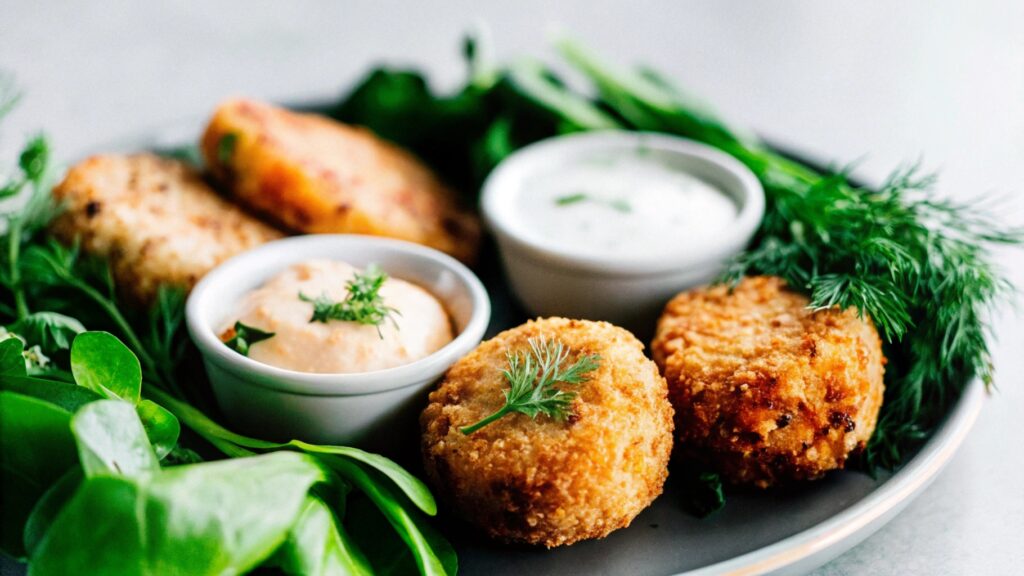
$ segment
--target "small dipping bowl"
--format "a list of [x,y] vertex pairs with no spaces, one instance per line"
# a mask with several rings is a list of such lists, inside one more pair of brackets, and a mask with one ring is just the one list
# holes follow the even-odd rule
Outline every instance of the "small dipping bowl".
[[[504,266],[515,295],[529,312],[535,315],[604,320],[625,327],[644,339],[653,333],[655,319],[667,301],[679,292],[712,281],[747,244],[764,216],[764,191],[754,174],[738,161],[723,152],[691,140],[663,134],[619,131],[605,131],[559,136],[527,146],[503,161],[489,176],[483,186],[481,204],[484,220],[496,238]],[[716,189],[735,205],[735,219],[698,242],[668,241],[657,250],[628,252],[582,249],[554,241],[531,229],[517,203],[538,175],[557,175],[596,157],[614,159],[631,155],[654,157],[670,173],[682,173]],[[580,198],[565,197],[567,204]],[[622,197],[629,200],[628,190]]]
[[[229,259],[207,274],[196,286],[187,300],[186,320],[189,333],[201,353],[217,402],[231,424],[241,431],[270,440],[284,441],[295,439],[324,444],[341,444],[388,452],[409,447],[416,436],[416,419],[430,388],[452,364],[479,344],[490,319],[490,303],[486,290],[476,276],[458,261],[436,250],[408,242],[371,236],[326,234],[293,237],[271,242]],[[290,266],[313,259],[339,260],[360,268],[374,263],[389,275],[421,286],[437,298],[449,313],[456,336],[451,342],[425,358],[401,366],[369,372],[332,374],[299,372],[264,364],[242,355],[226,346],[219,338],[220,331],[227,326],[245,296]]]

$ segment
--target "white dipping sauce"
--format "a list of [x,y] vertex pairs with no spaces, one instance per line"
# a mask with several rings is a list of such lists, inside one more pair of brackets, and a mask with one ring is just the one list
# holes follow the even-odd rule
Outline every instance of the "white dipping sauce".
[[550,247],[587,255],[620,256],[671,254],[682,246],[712,244],[717,232],[729,226],[737,217],[738,209],[734,201],[718,188],[673,164],[669,158],[655,150],[638,149],[634,152],[610,155],[606,152],[595,153],[575,159],[572,163],[535,175],[524,182],[516,203],[516,218],[529,234]]

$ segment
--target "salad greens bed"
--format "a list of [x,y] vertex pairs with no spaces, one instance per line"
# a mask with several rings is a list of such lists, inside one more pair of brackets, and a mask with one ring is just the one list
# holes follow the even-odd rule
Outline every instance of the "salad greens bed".
[[[0,482],[3,506],[0,549],[29,562],[29,574],[237,574],[265,565],[293,574],[455,574],[458,565],[453,549],[425,520],[437,512],[435,501],[424,484],[387,458],[346,447],[269,442],[236,434],[216,423],[201,368],[182,328],[184,293],[165,287],[149,311],[122,304],[107,265],[48,237],[46,225],[59,210],[50,197],[52,168],[45,138],[30,138],[11,176],[0,183],[0,199],[19,197],[21,208],[5,214],[0,250]],[[987,310],[1010,288],[987,259],[987,244],[1021,242],[1021,230],[1003,230],[977,211],[930,196],[931,179],[903,169],[877,190],[852,186],[842,172],[822,173],[777,154],[753,137],[733,129],[651,69],[611,67],[571,41],[556,43],[571,73],[588,82],[589,90],[571,89],[550,67],[529,58],[499,67],[488,58],[487,46],[471,39],[465,45],[470,72],[467,84],[453,95],[435,95],[419,72],[377,68],[330,112],[339,120],[363,125],[417,153],[457,188],[475,192],[490,169],[512,152],[543,137],[584,130],[621,129],[666,132],[686,136],[724,150],[749,166],[765,186],[769,205],[759,235],[723,280],[734,280],[747,273],[774,273],[810,295],[813,307],[853,306],[876,323],[886,342],[887,392],[880,423],[861,463],[867,470],[895,466],[923,441],[972,377],[991,378],[984,319]],[[705,514],[722,505],[722,489],[712,471],[693,471],[693,509]],[[0,118],[14,106],[17,96],[0,77]],[[218,452],[227,458],[207,461],[199,455]]]

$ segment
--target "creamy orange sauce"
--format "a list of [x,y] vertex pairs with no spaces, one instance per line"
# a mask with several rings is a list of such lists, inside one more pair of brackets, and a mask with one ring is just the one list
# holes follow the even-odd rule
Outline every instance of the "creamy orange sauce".
[[236,321],[276,335],[250,346],[249,357],[262,363],[297,371],[316,373],[350,373],[374,371],[404,365],[425,357],[441,348],[453,339],[450,320],[443,306],[431,293],[414,284],[390,276],[379,290],[384,304],[398,311],[393,322],[389,319],[379,326],[346,321],[310,322],[314,304],[299,299],[300,293],[313,298],[326,294],[332,301],[343,301],[347,295],[346,283],[360,270],[344,262],[325,260],[313,260],[291,266],[245,297],[224,328],[229,329]]

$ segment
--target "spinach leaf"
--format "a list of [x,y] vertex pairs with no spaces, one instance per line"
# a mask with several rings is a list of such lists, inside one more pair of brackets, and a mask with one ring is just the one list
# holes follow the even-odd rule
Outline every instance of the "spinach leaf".
[[299,576],[369,575],[374,573],[369,563],[361,552],[355,545],[332,510],[319,497],[309,496],[294,526],[290,529],[287,539],[275,555],[274,563],[287,573]]
[[87,477],[105,474],[113,474],[134,477],[151,473],[159,470],[158,461],[134,406],[126,402],[118,400],[101,400],[84,406],[72,417],[71,426],[77,443],[80,463]]
[[142,377],[141,366],[136,356],[115,336],[106,332],[85,332],[76,336],[71,349],[71,364],[72,372],[77,383],[108,398],[128,400],[134,404],[139,401]]
[[23,355],[24,346],[21,340],[16,337],[9,337],[0,341],[0,375],[23,376],[27,374],[25,359]]
[[176,447],[180,433],[180,424],[177,418],[167,410],[158,404],[147,399],[143,399],[136,407],[137,413],[142,422],[149,440],[158,459],[162,459]]
[[4,502],[0,523],[0,548],[17,557],[23,555],[22,530],[32,508],[48,487],[59,479],[77,460],[70,428],[71,413],[59,407],[32,397],[4,390],[0,392],[0,501]]
[[270,556],[285,539],[304,505],[310,487],[326,478],[323,470],[313,458],[292,452],[278,452],[266,455],[174,467],[155,474],[132,478],[121,476],[96,476],[86,479],[50,529],[32,557],[30,576],[79,574],[128,576],[157,574],[198,576],[245,573]]
[[24,376],[5,376],[0,381],[0,390],[6,390],[47,402],[72,413],[76,412],[81,407],[88,403],[103,398],[91,390],[69,383]]
[[25,523],[23,534],[24,548],[28,557],[32,556],[40,543],[65,505],[72,498],[83,479],[82,469],[76,466],[69,470],[52,486],[45,492],[32,509]]
[[70,349],[72,342],[76,335],[85,331],[85,327],[77,319],[55,312],[44,311],[33,313],[8,326],[8,330],[21,336],[29,345],[38,345],[46,354],[52,354],[58,351]]
[[344,458],[334,458],[324,461],[333,469],[367,496],[400,536],[412,554],[416,568],[420,574],[427,576],[453,576],[457,571],[457,559],[450,545],[440,535],[423,531],[424,524],[416,518],[416,511],[405,507],[399,495],[395,494],[380,473]]
[[[402,576],[416,573],[417,567],[414,555],[386,518],[381,514],[372,501],[360,494],[350,498],[345,520],[355,543],[366,555],[378,576]],[[414,514],[412,519],[444,566],[448,574],[456,574],[458,567],[457,555],[451,545],[421,517]]]
[[427,514],[433,516],[437,511],[436,503],[431,493],[424,483],[388,458],[351,447],[315,445],[296,440],[292,440],[289,444],[309,453],[318,454],[330,454],[347,457],[369,466],[384,475],[396,485],[418,508]]

